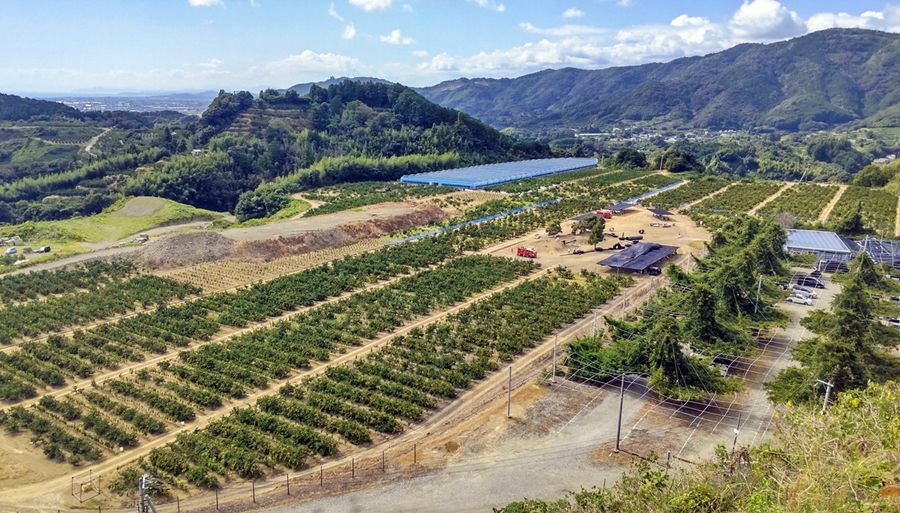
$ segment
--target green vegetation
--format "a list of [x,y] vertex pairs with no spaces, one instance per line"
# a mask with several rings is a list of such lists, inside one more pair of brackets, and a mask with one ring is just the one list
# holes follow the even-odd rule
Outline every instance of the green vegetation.
[[[650,386],[662,394],[684,400],[704,398],[708,395],[736,391],[737,384],[722,377],[711,364],[719,358],[729,359],[750,353],[754,348],[748,328],[778,317],[770,304],[778,297],[769,283],[757,302],[757,276],[786,273],[782,263],[786,257],[781,249],[787,235],[775,225],[743,217],[730,222],[717,236],[710,247],[710,255],[699,262],[699,271],[689,274],[670,267],[669,274],[675,285],[660,291],[640,310],[638,319],[622,321],[608,319],[610,344],[606,344],[603,337],[582,339],[569,344],[567,365],[572,373],[580,379],[601,381],[622,373],[647,374]],[[684,347],[690,347],[697,356],[684,354]]]
[[392,201],[403,201],[408,199],[447,194],[455,191],[458,189],[442,186],[427,186],[388,184],[381,182],[359,182],[315,189],[306,193],[304,198],[325,203],[310,210],[305,215],[310,216],[326,214],[374,204]]
[[835,405],[822,415],[814,405],[791,408],[776,422],[774,439],[768,444],[730,453],[720,446],[715,461],[673,472],[654,461],[638,461],[613,487],[584,489],[557,501],[523,500],[494,511],[498,513],[641,513],[649,511],[668,513],[704,512],[709,513],[753,512],[796,513],[817,511],[844,512],[896,512],[896,497],[879,492],[888,485],[896,486],[900,433],[897,428],[900,383],[890,382],[882,385],[872,384],[863,390],[840,394]]
[[677,188],[663,192],[653,197],[649,201],[653,207],[667,209],[678,208],[689,203],[699,200],[721,189],[730,183],[729,181],[717,178],[702,177],[704,178],[691,178],[690,182]]
[[487,189],[511,193],[517,193],[538,190],[545,187],[549,187],[566,182],[592,177],[609,172],[608,170],[596,168],[588,168],[540,177],[517,181],[490,187]]
[[96,260],[80,265],[63,269],[0,277],[0,303],[4,304],[19,303],[43,297],[93,288],[111,283],[132,276],[137,270],[132,263],[124,261],[108,261]]
[[769,203],[758,211],[760,215],[772,217],[787,213],[796,221],[803,223],[813,223],[818,221],[819,215],[825,208],[839,190],[837,186],[830,186],[810,184],[794,184]]
[[885,191],[866,188],[851,185],[845,191],[835,206],[832,217],[838,225],[856,210],[857,206],[861,206],[861,213],[864,227],[864,231],[887,236],[893,236],[895,231],[896,216],[898,199],[896,195]]
[[882,325],[875,318],[875,302],[870,295],[872,291],[897,293],[897,287],[885,279],[883,270],[877,268],[864,252],[852,262],[850,274],[842,283],[842,291],[835,297],[831,312],[815,311],[803,320],[803,325],[817,336],[797,343],[792,356],[801,363],[801,367],[791,367],[781,372],[767,387],[770,398],[777,402],[802,402],[814,400],[825,391],[816,386],[816,379],[833,383],[835,392],[865,388],[869,381],[883,382],[900,376],[900,359],[887,353],[900,343],[900,334],[893,328]]

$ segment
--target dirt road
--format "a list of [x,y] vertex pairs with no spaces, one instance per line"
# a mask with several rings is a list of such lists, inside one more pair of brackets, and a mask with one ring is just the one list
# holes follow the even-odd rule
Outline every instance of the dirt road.
[[841,184],[838,191],[831,200],[825,208],[820,214],[819,221],[824,222],[828,220],[835,206],[843,195],[846,190],[848,186],[845,184]]

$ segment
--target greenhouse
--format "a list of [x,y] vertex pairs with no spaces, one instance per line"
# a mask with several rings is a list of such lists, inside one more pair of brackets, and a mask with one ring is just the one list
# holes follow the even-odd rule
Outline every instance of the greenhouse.
[[416,184],[433,184],[472,189],[537,177],[597,166],[597,158],[554,158],[519,161],[475,166],[402,176],[399,180],[403,183]]

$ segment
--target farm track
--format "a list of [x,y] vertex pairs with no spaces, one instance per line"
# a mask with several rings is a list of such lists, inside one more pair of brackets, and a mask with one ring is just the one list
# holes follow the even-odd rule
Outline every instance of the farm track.
[[684,212],[696,205],[707,200],[716,196],[726,191],[739,182],[732,182],[719,189],[703,197],[693,201],[680,206],[676,209],[680,212]]
[[112,128],[104,128],[101,133],[91,138],[84,147],[84,151],[92,155],[95,155],[92,150],[102,137],[108,133]]
[[[824,222],[828,220],[833,210],[836,205],[840,200],[847,188],[847,184],[841,184],[838,191],[831,200],[825,208],[819,215],[819,221]],[[898,230],[900,230],[900,213],[898,213],[898,217],[897,221],[898,225]]]
[[780,196],[787,190],[791,188],[795,184],[792,182],[785,182],[781,188],[773,194],[766,198],[761,202],[759,203],[748,212],[748,214],[753,215],[770,203],[775,200]]
[[[325,467],[326,474],[329,468],[348,467],[352,457],[357,461],[368,459],[377,459],[383,451],[409,446],[414,442],[419,442],[425,449],[425,443],[439,444],[444,433],[455,425],[479,414],[498,394],[506,389],[507,373],[505,368],[493,373],[429,416],[426,420],[411,426],[409,430],[394,438],[360,451],[346,454],[343,458],[329,462]],[[594,309],[588,314],[548,336],[512,362],[515,374],[514,388],[523,382],[521,375],[527,375],[526,382],[534,378],[546,365],[551,355],[556,338],[562,344],[583,335],[591,326],[595,316],[621,316],[642,304],[659,285],[653,281],[642,281],[622,291],[614,300]],[[217,495],[223,504],[230,498],[243,499],[246,491],[238,487],[226,488]],[[210,497],[204,494],[185,501],[183,505],[208,506]],[[283,494],[283,489],[276,487],[284,481],[281,476],[271,478],[271,483],[275,489],[271,493]],[[312,468],[291,477],[300,480],[313,474],[318,474],[319,469]],[[339,488],[325,493],[329,495],[343,493]],[[681,264],[689,259],[686,254],[676,263]],[[423,432],[430,439],[423,444]],[[291,503],[300,504],[295,498]],[[257,487],[266,487],[264,482]]]
[[[412,330],[432,323],[455,313],[473,304],[524,282],[540,278],[550,272],[550,269],[541,269],[536,272],[503,284],[469,298],[453,306],[412,321],[397,329],[373,339],[354,349],[325,362],[312,363],[310,368],[287,378],[269,383],[267,388],[258,390],[239,400],[227,403],[215,410],[200,414],[194,421],[166,432],[164,435],[126,452],[110,457],[93,466],[82,468],[79,472],[111,473],[123,465],[148,454],[152,450],[173,441],[179,434],[202,428],[214,421],[231,413],[233,409],[254,404],[259,398],[276,393],[277,389],[284,385],[322,374],[328,368],[355,360],[386,344],[395,337],[405,334]],[[11,496],[12,492],[21,497],[31,497],[51,487],[60,489],[69,483],[70,475],[66,474],[50,481],[17,489],[7,494]],[[496,247],[477,252],[481,254],[496,250]],[[62,396],[73,392],[66,390],[54,395]],[[31,404],[36,400],[31,400],[21,406]],[[382,282],[381,287],[390,282]],[[168,358],[177,356],[176,352]],[[362,291],[355,291],[349,296]],[[143,362],[149,366],[151,362]]]

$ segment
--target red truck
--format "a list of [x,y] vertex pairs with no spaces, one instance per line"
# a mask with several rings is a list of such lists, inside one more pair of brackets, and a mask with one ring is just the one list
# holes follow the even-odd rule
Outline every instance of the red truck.
[[601,216],[605,219],[612,219],[613,215],[612,211],[606,210],[598,210],[594,212],[596,215]]
[[530,258],[537,258],[537,253],[534,248],[524,247],[517,247],[517,256],[521,257]]

